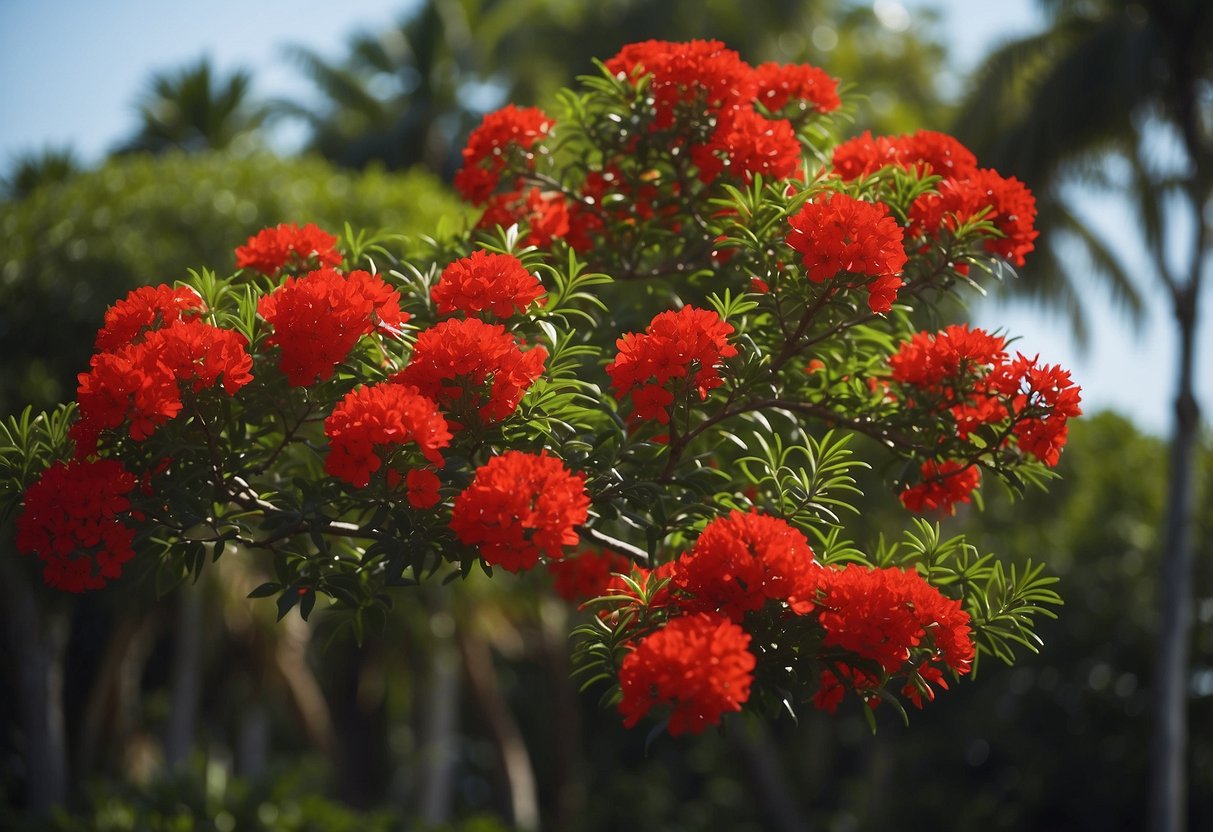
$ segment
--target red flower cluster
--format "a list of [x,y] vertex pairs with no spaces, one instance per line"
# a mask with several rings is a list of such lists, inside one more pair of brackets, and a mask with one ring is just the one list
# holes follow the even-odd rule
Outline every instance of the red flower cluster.
[[706,183],[713,181],[724,173],[750,184],[755,176],[762,176],[766,180],[788,178],[795,174],[801,162],[801,147],[791,123],[786,120],[773,120],[765,118],[752,109],[742,109],[714,132],[708,144],[693,147],[691,159],[699,169],[700,179]]
[[82,458],[95,452],[98,436],[102,430],[116,428],[129,421],[129,435],[140,441],[151,435],[158,426],[174,418],[182,408],[180,384],[188,384],[195,393],[215,385],[221,378],[225,393],[232,395],[251,380],[252,362],[244,335],[195,320],[176,321],[162,328],[146,332],[141,340],[93,357],[90,371],[79,375],[77,398],[80,417],[70,432],[77,445],[76,456]]
[[43,578],[49,587],[77,593],[103,587],[108,580],[119,578],[123,564],[133,557],[134,530],[122,522],[122,515],[131,509],[126,495],[136,487],[136,477],[115,460],[82,461],[76,460],[68,463],[58,462],[46,471],[25,493],[23,514],[17,520],[16,548],[23,553],[36,553],[44,563]]
[[441,482],[436,474],[428,469],[413,469],[408,472],[406,479],[407,498],[411,506],[420,509],[428,509],[433,507],[441,501],[439,490]]
[[736,711],[748,700],[756,659],[747,649],[752,637],[722,615],[699,613],[672,619],[659,629],[642,639],[624,659],[619,674],[622,698],[618,706],[626,727],[632,727],[655,707],[671,706],[668,728],[671,735],[696,734],[717,723],[725,713]]
[[538,455],[508,450],[477,469],[471,483],[455,500],[450,525],[462,543],[478,547],[481,557],[488,563],[515,572],[535,566],[540,556],[556,559],[562,556],[564,547],[577,544],[579,538],[575,527],[587,520],[589,503],[583,474],[569,472],[559,459],[542,452]]
[[970,330],[967,325],[951,325],[937,333],[917,332],[889,360],[893,380],[925,390],[940,391],[963,383],[963,379],[982,374],[1006,361],[1005,339],[988,333],[980,328]]
[[440,468],[444,461],[439,451],[449,445],[452,435],[433,401],[420,394],[416,388],[393,382],[361,387],[346,394],[325,421],[325,432],[330,441],[330,449],[325,461],[325,470],[331,475],[360,488],[368,485],[371,474],[380,468],[385,456],[389,457],[408,443],[415,443],[426,460]]
[[954,230],[960,225],[978,217],[993,224],[1001,236],[988,238],[985,243],[986,250],[1019,266],[1024,264],[1026,255],[1034,249],[1034,241],[1039,233],[1034,227],[1036,212],[1035,200],[1029,189],[1015,177],[1005,178],[993,170],[979,169],[962,178],[947,178],[940,182],[938,194],[928,193],[917,198],[911,206],[909,217],[911,233],[930,236],[944,229]]
[[[1004,338],[962,325],[954,325],[934,334],[919,331],[889,359],[892,381],[901,386],[900,394],[908,406],[950,412],[961,441],[984,425],[998,425],[1010,420],[1021,450],[1030,453],[1049,466],[1055,465],[1066,440],[1068,419],[1081,414],[1080,389],[1072,383],[1069,373],[1056,366],[1039,366],[1037,358],[1029,359],[1021,354],[1012,361],[1006,353]],[[928,505],[942,495],[958,489],[960,485],[924,484],[903,494],[903,502]],[[976,477],[976,471],[964,475],[964,479]]]
[[858,276],[867,287],[869,308],[878,314],[890,311],[902,282],[900,275],[907,260],[903,244],[903,230],[884,205],[864,202],[841,193],[832,193],[804,205],[790,220],[791,230],[786,240],[788,245],[802,254],[809,279],[818,283],[835,278],[844,273]]
[[453,262],[444,269],[438,282],[430,292],[440,314],[449,314],[458,311],[471,315],[487,310],[499,318],[507,318],[526,311],[530,304],[544,296],[544,289],[536,276],[526,270],[521,261],[509,254],[493,254],[478,249],[468,257]]
[[620,554],[604,550],[585,550],[572,557],[549,561],[546,568],[553,578],[553,589],[559,596],[572,603],[581,602],[609,593],[614,589],[622,590],[624,586],[616,573],[630,575],[632,571],[632,561]]
[[972,493],[980,484],[980,470],[975,464],[966,465],[955,460],[947,460],[940,464],[928,458],[920,468],[921,481],[917,484],[907,488],[900,495],[901,502],[908,510],[923,514],[933,511],[954,513],[956,503],[969,503]]
[[542,373],[547,356],[546,350],[539,345],[523,353],[516,339],[502,325],[488,324],[476,318],[446,320],[420,333],[409,364],[390,380],[414,386],[460,421],[449,423],[456,429],[467,424],[499,422],[512,414],[529,388]]
[[268,275],[274,275],[288,265],[293,272],[309,268],[335,267],[341,265],[342,257],[335,247],[337,241],[335,237],[323,231],[313,224],[307,224],[301,228],[293,224],[281,224],[275,227],[265,229],[249,238],[246,245],[236,248],[236,264],[238,269],[251,268]]
[[889,165],[920,171],[923,175],[933,174],[952,179],[970,176],[977,171],[977,158],[955,138],[938,132],[922,130],[904,136],[874,137],[867,130],[859,136],[839,144],[833,151],[833,169],[845,181],[869,175]]
[[814,555],[804,535],[781,519],[753,512],[734,511],[707,524],[688,554],[675,562],[673,584],[690,596],[679,603],[683,608],[694,611],[719,612],[740,623],[746,612],[762,608],[768,600],[785,601],[794,612],[802,614],[812,611],[818,566],[814,562]]
[[715,312],[688,306],[679,310],[663,312],[654,317],[644,334],[629,333],[617,340],[618,355],[606,368],[617,398],[631,394],[634,420],[656,418],[662,425],[669,422],[669,407],[675,400],[674,394],[667,386],[672,379],[687,378],[689,386],[697,392],[701,400],[706,399],[708,392],[722,384],[719,368],[723,360],[737,355],[737,350],[726,341],[734,329]]
[[[975,652],[970,633],[970,618],[958,601],[946,597],[922,578],[914,569],[875,569],[852,564],[842,569],[821,570],[821,593],[818,601],[819,619],[825,631],[824,646],[840,648],[878,665],[885,674],[915,673],[925,682],[934,680],[946,688],[941,672],[944,666],[961,675],[970,671]],[[842,676],[857,688],[874,687],[871,675],[842,665]],[[818,705],[832,711],[842,691],[824,695]],[[909,682],[903,692],[920,704],[916,684]],[[826,671],[832,678],[823,679],[825,690],[841,682],[837,675]]]
[[837,91],[837,81],[820,68],[807,64],[793,65],[768,62],[758,66],[755,71],[758,89],[757,99],[770,113],[776,113],[784,109],[789,103],[794,102],[801,107],[809,106],[821,113],[831,112],[842,106]]
[[399,308],[399,293],[377,276],[363,271],[355,271],[346,276],[331,268],[323,268],[300,278],[287,278],[284,284],[258,302],[258,313],[275,329],[265,343],[281,347],[280,368],[292,386],[306,386],[331,377],[337,365],[345,359],[361,337],[381,328],[393,334],[410,316]]
[[520,222],[527,230],[527,235],[521,239],[522,245],[549,248],[554,240],[565,238],[570,232],[571,215],[567,199],[560,193],[555,191],[543,192],[537,186],[524,191],[512,191],[491,196],[476,227],[482,229],[507,228]]
[[552,120],[538,108],[519,108],[511,104],[497,111],[487,114],[480,125],[472,132],[462,153],[463,165],[454,178],[454,187],[465,199],[477,205],[486,201],[498,187],[502,174],[511,163],[519,163],[528,170],[532,165],[531,149],[551,131]]
[[97,334],[95,346],[97,352],[110,352],[139,341],[148,330],[155,330],[177,321],[187,320],[200,314],[205,308],[202,299],[194,289],[185,286],[176,288],[163,285],[141,287],[129,293],[124,299],[113,304],[106,312],[102,329]]
[[1019,353],[1016,359],[994,378],[993,385],[999,392],[1010,398],[1009,408],[1016,414],[1016,422],[1013,432],[1017,438],[1020,449],[1032,454],[1049,467],[1056,465],[1067,438],[1068,419],[1081,415],[1080,389],[1071,382],[1070,373],[1056,365],[1038,366],[1038,356],[1030,359]]
[[758,87],[753,68],[740,59],[739,55],[719,41],[695,40],[685,43],[651,40],[627,45],[614,57],[604,63],[609,72],[629,79],[651,74],[649,92],[654,102],[655,114],[651,129],[666,130],[674,126],[679,109],[687,110],[696,117],[709,113],[728,119],[733,111],[750,104],[757,95]]

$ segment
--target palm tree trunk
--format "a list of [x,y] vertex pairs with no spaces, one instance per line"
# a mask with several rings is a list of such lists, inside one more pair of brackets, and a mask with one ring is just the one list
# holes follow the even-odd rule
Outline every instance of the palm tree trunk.
[[1162,613],[1158,638],[1154,726],[1151,754],[1150,827],[1153,832],[1182,832],[1186,827],[1187,789],[1187,704],[1192,615],[1193,532],[1196,488],[1195,460],[1200,428],[1200,411],[1193,387],[1198,294],[1203,263],[1204,234],[1199,232],[1192,277],[1175,297],[1175,311],[1180,339],[1179,373],[1175,406],[1175,426],[1170,449],[1170,469],[1163,535],[1164,559],[1160,599]]

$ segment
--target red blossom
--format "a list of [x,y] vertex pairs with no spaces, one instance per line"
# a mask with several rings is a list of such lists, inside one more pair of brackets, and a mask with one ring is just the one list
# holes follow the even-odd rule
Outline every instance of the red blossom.
[[755,99],[758,89],[754,70],[721,42],[696,40],[684,43],[651,40],[625,45],[617,55],[605,62],[607,70],[619,76],[636,79],[645,75],[652,75],[649,90],[656,111],[651,129],[666,130],[674,126],[678,112],[682,111],[698,119],[710,115],[727,120]]
[[805,535],[781,519],[753,512],[734,511],[707,524],[688,554],[676,561],[672,583],[690,597],[680,604],[688,610],[719,612],[740,623],[746,612],[762,608],[769,599],[786,602],[795,613],[804,614],[812,610],[817,566]]
[[265,229],[250,237],[245,245],[236,249],[236,264],[238,269],[251,268],[268,275],[274,275],[287,266],[292,270],[339,266],[343,260],[336,248],[336,238],[310,223],[301,228],[294,224],[281,224],[275,227]]
[[922,389],[937,390],[944,386],[963,384],[963,379],[1001,364],[1006,361],[1005,339],[978,328],[971,329],[965,324],[949,326],[937,333],[919,332],[913,335],[889,360],[893,380]]
[[791,102],[806,104],[819,112],[828,113],[838,109],[841,104],[837,91],[838,82],[820,68],[806,64],[781,64],[770,62],[760,65],[754,70],[758,89],[756,100],[764,105],[770,113],[775,113],[783,109]]
[[196,318],[148,332],[141,341],[92,357],[90,372],[79,374],[77,396],[80,418],[70,431],[77,444],[77,457],[85,457],[95,452],[99,432],[129,423],[129,435],[136,440],[146,439],[160,425],[176,417],[182,408],[181,385],[186,384],[195,393],[214,386],[222,377],[222,385],[227,395],[233,395],[251,380],[252,361],[244,336],[234,331],[214,327]]
[[774,120],[765,118],[752,110],[738,110],[735,116],[719,126],[708,144],[695,147],[692,151],[692,160],[699,169],[701,181],[711,182],[724,174],[749,184],[757,175],[767,180],[788,178],[795,174],[801,162],[801,146],[790,123],[784,119]]
[[486,323],[476,318],[446,320],[420,333],[409,364],[391,380],[415,386],[458,420],[452,427],[470,424],[499,422],[507,418],[515,411],[523,396],[543,371],[548,352],[541,346],[536,346],[524,353],[516,339],[501,325]]
[[977,171],[976,157],[956,139],[943,133],[921,130],[905,136],[873,137],[868,131],[835,147],[833,154],[833,168],[840,177],[847,180],[869,175],[889,165],[918,170],[922,175],[933,174],[949,179],[968,177]]
[[431,509],[441,501],[439,490],[441,483],[437,475],[429,469],[414,469],[409,471],[406,477],[407,499],[412,507],[420,509]]
[[1046,465],[1055,467],[1067,439],[1069,419],[1081,415],[1081,389],[1072,382],[1069,372],[1056,365],[1040,366],[1038,356],[1030,359],[1020,354],[1001,372],[993,383],[1004,394],[1011,398],[1011,407],[1017,421],[1013,430],[1021,450],[1030,453]]
[[900,498],[904,506],[911,511],[924,514],[928,512],[954,513],[956,503],[970,503],[972,492],[980,485],[980,469],[975,465],[962,463],[955,460],[946,460],[941,464],[931,459],[922,462],[920,472],[921,480],[918,484],[908,487],[901,493]]
[[16,546],[22,553],[36,553],[44,563],[43,578],[48,586],[72,592],[98,589],[120,576],[123,564],[133,557],[132,543],[135,532],[122,521],[131,507],[126,495],[136,487],[137,479],[116,460],[57,462],[26,490],[23,512],[17,520]]
[[175,287],[163,285],[142,287],[132,291],[122,300],[115,303],[106,311],[103,328],[96,334],[96,352],[113,352],[126,345],[140,341],[148,330],[155,330],[175,322],[191,319],[201,313],[206,307],[197,292],[189,286]]
[[432,400],[420,394],[415,387],[390,382],[357,388],[346,394],[325,421],[325,433],[331,442],[325,462],[325,472],[358,488],[367,486],[372,473],[380,468],[384,460],[411,443],[416,447],[427,461],[438,467],[444,465],[440,450],[448,446],[452,437],[445,420]]
[[696,734],[717,723],[725,713],[738,711],[749,697],[756,660],[747,648],[752,637],[725,617],[706,612],[672,619],[659,629],[642,639],[624,659],[619,674],[622,697],[619,706],[625,727],[632,727],[655,708],[670,708],[668,728],[671,735]]
[[462,543],[477,547],[482,558],[488,563],[515,572],[535,566],[540,556],[560,558],[565,547],[575,545],[579,539],[575,527],[587,520],[589,503],[583,474],[567,471],[560,459],[541,451],[539,455],[513,450],[493,458],[477,469],[471,483],[455,500],[450,525]]
[[472,315],[486,310],[500,318],[508,318],[517,313],[524,313],[531,304],[545,295],[544,290],[538,278],[526,269],[518,258],[508,254],[495,254],[477,250],[468,257],[457,260],[446,267],[430,293],[440,315],[459,311]]
[[380,328],[394,334],[410,316],[399,308],[399,293],[377,276],[364,271],[353,271],[348,276],[330,268],[323,268],[300,278],[289,278],[276,290],[259,301],[258,312],[275,330],[266,340],[267,345],[281,347],[280,367],[292,386],[305,386],[331,378],[338,364],[344,361],[361,337]]
[[553,588],[557,595],[572,603],[578,603],[607,594],[614,588],[621,589],[625,586],[616,573],[631,575],[633,563],[624,555],[604,550],[590,549],[560,560],[552,560],[547,563],[547,569],[553,580]]
[[809,279],[818,283],[836,278],[843,273],[861,277],[869,290],[868,306],[875,313],[889,312],[902,281],[900,276],[907,260],[903,244],[903,231],[883,203],[867,203],[841,193],[831,193],[806,204],[789,221],[791,230],[787,238],[787,244],[802,254]]
[[562,194],[554,191],[544,192],[535,186],[524,192],[515,191],[494,195],[488,199],[485,210],[477,224],[478,229],[506,228],[521,222],[528,231],[521,241],[522,245],[549,248],[555,239],[561,239],[567,236],[570,230],[570,213],[568,203]]
[[843,649],[863,659],[874,662],[888,675],[903,671],[912,654],[923,655],[927,661],[947,667],[959,674],[969,673],[975,652],[970,633],[970,617],[958,601],[945,596],[912,569],[885,568],[881,569],[851,564],[842,569],[826,568],[820,572],[821,594],[818,599],[819,619],[825,631],[824,646]]
[[470,134],[467,145],[462,151],[463,166],[454,178],[454,187],[467,200],[475,204],[483,204],[498,186],[503,171],[511,161],[520,158],[528,168],[532,165],[530,150],[551,131],[552,120],[538,108],[519,108],[511,104],[485,116],[481,124]]
[[715,312],[688,306],[676,311],[663,312],[654,317],[644,334],[629,333],[617,340],[618,354],[606,368],[617,398],[631,394],[634,420],[656,418],[662,425],[669,422],[669,406],[675,398],[668,388],[670,380],[686,378],[701,400],[706,399],[708,392],[723,384],[718,370],[724,360],[737,355],[737,350],[726,339],[735,330]]
[[933,236],[943,229],[951,230],[980,216],[983,221],[990,222],[1001,236],[989,236],[985,242],[986,250],[1019,266],[1025,265],[1025,256],[1034,249],[1034,241],[1039,233],[1034,227],[1036,212],[1035,200],[1029,189],[1015,177],[1005,178],[993,170],[979,169],[962,178],[946,179],[939,183],[939,194],[927,193],[917,198],[911,206],[909,215],[911,232],[918,235]]

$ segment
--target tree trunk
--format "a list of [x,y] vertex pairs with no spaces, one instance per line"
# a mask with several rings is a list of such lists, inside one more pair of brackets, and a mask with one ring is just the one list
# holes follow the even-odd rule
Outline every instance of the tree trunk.
[[0,577],[5,593],[4,615],[9,644],[19,721],[25,748],[26,808],[31,818],[46,818],[53,808],[64,803],[67,796],[68,770],[63,705],[63,655],[66,643],[67,627],[63,616],[38,608],[37,597],[16,560],[16,552],[6,546],[0,553]]
[[175,627],[170,709],[164,744],[165,765],[170,769],[184,768],[188,762],[193,743],[202,684],[202,644],[204,588],[201,577],[197,583],[185,583],[178,591],[178,604]]
[[500,772],[504,780],[508,797],[510,825],[523,832],[539,829],[538,799],[535,777],[524,739],[499,686],[489,646],[465,625],[457,625],[457,638],[470,691],[476,702],[479,714],[485,721],[498,754]]
[[1200,411],[1193,389],[1199,272],[1205,261],[1198,246],[1193,279],[1176,295],[1175,308],[1180,339],[1179,373],[1175,406],[1175,426],[1170,448],[1170,467],[1163,537],[1163,571],[1160,592],[1161,617],[1158,638],[1151,761],[1150,828],[1153,832],[1182,832],[1186,829],[1187,779],[1186,775],[1188,678],[1192,620],[1192,548],[1196,488],[1195,461],[1200,429]]
[[422,695],[416,760],[418,768],[417,806],[421,821],[429,825],[445,825],[451,821],[459,725],[460,658],[453,634],[455,623],[448,610],[449,594],[426,592],[426,601],[431,615],[433,636],[429,643],[428,673]]

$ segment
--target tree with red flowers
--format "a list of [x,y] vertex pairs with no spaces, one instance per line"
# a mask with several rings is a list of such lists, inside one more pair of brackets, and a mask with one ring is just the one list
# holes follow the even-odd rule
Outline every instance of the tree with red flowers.
[[[483,572],[550,569],[558,591],[588,612],[576,635],[577,674],[604,688],[628,725],[659,718],[672,734],[697,733],[744,708],[770,716],[808,704],[833,712],[845,701],[922,705],[989,654],[1010,662],[1015,644],[1036,650],[1033,620],[1058,600],[1040,566],[1009,570],[962,538],[945,539],[934,519],[978,498],[982,478],[1019,490],[1046,480],[1065,442],[1068,420],[1080,414],[1078,390],[1063,369],[1009,350],[1008,337],[960,326],[915,330],[940,302],[1017,264],[1033,249],[1033,198],[1021,184],[984,168],[954,139],[934,133],[837,141],[838,82],[812,66],[749,65],[719,42],[631,44],[559,98],[558,113],[510,107],[489,115],[470,138],[455,186],[484,213],[475,227],[447,238],[411,240],[348,231],[339,239],[311,225],[269,228],[236,250],[237,272],[136,291],[111,308],[73,405],[9,421],[0,455],[6,507],[18,512],[18,549],[41,560],[47,584],[74,593],[122,580],[171,586],[218,557],[264,557],[274,578],[251,593],[308,617],[319,603],[361,632],[393,604],[393,588]],[[915,518],[898,542],[863,540],[856,524],[857,468],[878,467]]]

